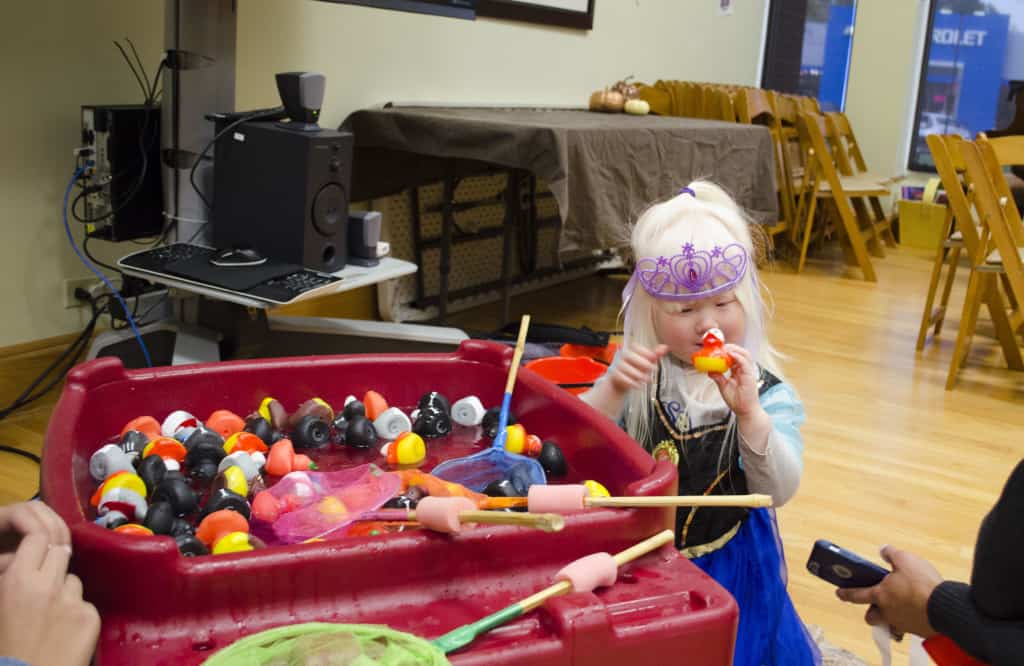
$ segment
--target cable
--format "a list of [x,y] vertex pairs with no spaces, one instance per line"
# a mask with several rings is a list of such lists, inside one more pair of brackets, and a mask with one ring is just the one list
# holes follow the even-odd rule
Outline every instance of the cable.
[[84,168],[78,168],[69,182],[64,195],[62,216],[68,240],[72,248],[81,261],[103,282],[119,302],[138,342],[146,362],[147,367],[152,367],[152,361],[149,352],[135,323],[129,312],[128,307],[121,295],[105,275],[96,268],[79,250],[72,234],[68,219],[68,206],[71,191],[75,183],[84,173]]
[[162,59],[160,63],[157,71],[154,77],[152,86],[150,90],[149,105],[153,105],[158,97],[162,92],[162,89],[158,91],[157,88],[161,80],[163,71],[166,67],[166,59]]
[[123,47],[115,40],[112,42],[121,53],[127,65],[128,65],[136,79],[143,93],[144,97],[148,99],[148,91],[142,80],[141,76],[136,70]]
[[152,97],[152,85],[149,78],[142,61],[134,44],[129,37],[125,37],[125,40],[128,44],[134,56],[146,85],[144,102],[148,106]]
[[208,210],[212,210],[212,206],[198,186],[195,180],[195,175],[198,165],[204,158],[209,149],[226,133],[240,124],[249,121],[264,117],[276,115],[282,110],[279,108],[258,111],[242,117],[230,123],[216,134],[204,148],[196,159],[191,168],[189,176],[190,183],[196,193],[206,206]]
[[119,268],[107,264],[95,258],[88,249],[88,241],[92,238],[87,232],[83,240],[83,250],[85,254],[91,262],[115,273],[123,275]]
[[[85,348],[85,344],[89,339],[106,307],[98,305],[98,299],[91,302],[93,315],[89,322],[67,349],[63,352],[9,405],[0,411],[0,421],[14,411],[38,399],[44,395],[56,385],[76,362]],[[70,356],[70,360],[58,375],[49,384],[33,395],[32,391],[47,378],[62,362],[66,361]]]

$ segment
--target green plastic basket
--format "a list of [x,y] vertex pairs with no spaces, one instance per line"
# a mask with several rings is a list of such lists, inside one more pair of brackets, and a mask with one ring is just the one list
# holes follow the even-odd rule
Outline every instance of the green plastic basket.
[[335,666],[451,666],[443,652],[426,640],[382,625],[360,624],[306,623],[273,628],[241,639],[214,654],[204,662],[204,666],[298,666],[315,657],[314,663]]

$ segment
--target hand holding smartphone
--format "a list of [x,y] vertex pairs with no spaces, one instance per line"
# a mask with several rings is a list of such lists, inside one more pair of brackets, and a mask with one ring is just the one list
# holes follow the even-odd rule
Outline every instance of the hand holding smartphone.
[[852,588],[871,587],[880,583],[890,571],[826,540],[818,540],[814,545],[806,566],[811,573],[840,588]]

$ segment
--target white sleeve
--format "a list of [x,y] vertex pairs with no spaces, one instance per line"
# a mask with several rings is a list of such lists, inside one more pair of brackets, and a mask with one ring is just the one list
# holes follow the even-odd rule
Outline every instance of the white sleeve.
[[771,419],[773,424],[764,453],[757,453],[739,436],[740,464],[745,473],[749,492],[772,495],[774,506],[782,506],[795,495],[802,475],[802,459],[803,443],[799,428],[806,419],[803,405],[791,386],[785,383],[781,383],[765,391],[760,400],[761,404]]

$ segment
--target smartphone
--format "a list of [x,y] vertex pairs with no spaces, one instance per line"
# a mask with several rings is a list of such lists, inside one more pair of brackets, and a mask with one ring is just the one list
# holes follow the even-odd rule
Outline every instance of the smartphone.
[[890,571],[826,540],[817,540],[807,561],[807,569],[814,575],[840,588],[851,588],[870,587],[878,584]]

